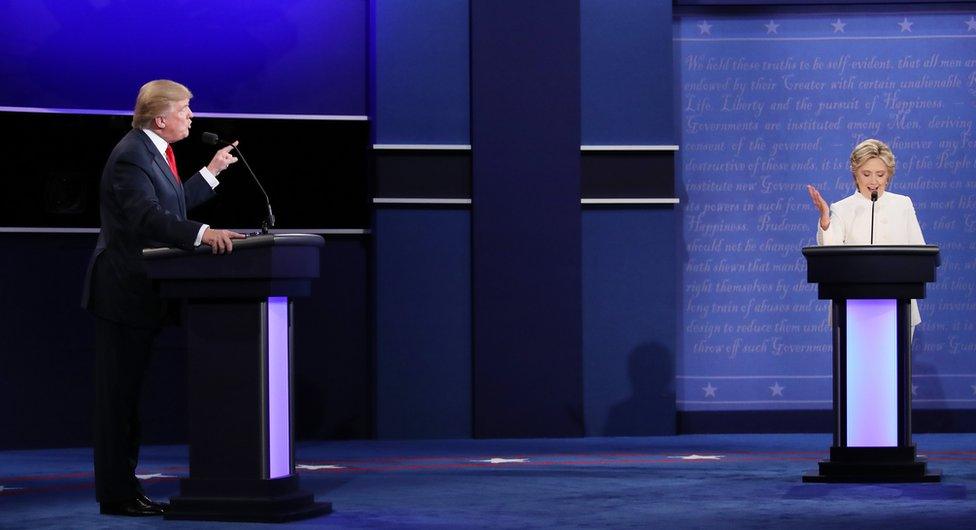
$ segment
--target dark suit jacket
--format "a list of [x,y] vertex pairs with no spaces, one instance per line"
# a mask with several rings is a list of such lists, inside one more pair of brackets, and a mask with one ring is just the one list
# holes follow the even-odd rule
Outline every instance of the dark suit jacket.
[[146,273],[141,254],[142,248],[156,246],[173,246],[192,249],[201,224],[187,219],[187,210],[213,197],[216,193],[198,172],[178,186],[166,161],[145,132],[134,128],[114,148],[104,168],[100,184],[100,208],[101,230],[85,279],[82,305],[95,315],[119,323],[143,327],[159,326],[163,307]]

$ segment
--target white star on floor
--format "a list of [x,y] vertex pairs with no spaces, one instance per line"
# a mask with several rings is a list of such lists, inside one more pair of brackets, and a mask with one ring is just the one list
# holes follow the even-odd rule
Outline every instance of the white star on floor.
[[847,24],[843,22],[838,18],[836,21],[830,24],[834,29],[834,33],[844,33],[846,29],[844,29]]
[[706,387],[702,387],[702,389],[705,393],[705,397],[716,397],[716,395],[717,387],[715,387],[709,382]]
[[774,385],[768,387],[771,391],[771,396],[778,396],[783,397],[783,391],[786,387],[779,385],[779,382],[774,382]]
[[323,465],[315,465],[297,464],[296,469],[312,470],[333,469],[345,469],[345,467],[343,466],[327,464]]
[[153,473],[151,474],[136,475],[137,479],[145,480],[157,478],[176,478],[176,475],[167,475],[160,473]]
[[778,27],[781,25],[776,23],[772,20],[770,20],[769,23],[764,25],[765,26],[767,30],[767,34],[778,34]]
[[525,463],[529,462],[529,458],[502,458],[494,457],[489,459],[475,460],[470,460],[470,462],[481,463],[499,464],[508,463]]
[[692,455],[668,456],[667,458],[673,459],[690,460],[719,460],[725,456],[721,455],[706,455],[690,454]]
[[707,34],[711,35],[710,31],[712,27],[713,26],[706,21],[703,21],[697,25],[700,31],[700,34],[704,35]]
[[901,29],[901,32],[912,32],[911,26],[915,23],[911,22],[908,22],[907,17],[903,19],[903,21],[898,23]]
[[976,31],[976,17],[972,16],[971,16],[970,20],[964,22],[967,24],[967,31]]

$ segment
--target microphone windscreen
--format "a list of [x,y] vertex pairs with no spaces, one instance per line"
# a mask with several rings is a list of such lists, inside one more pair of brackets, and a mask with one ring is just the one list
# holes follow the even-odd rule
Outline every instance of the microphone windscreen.
[[217,135],[213,133],[209,132],[204,132],[201,137],[201,140],[205,143],[211,145],[217,145],[219,139]]
[[876,191],[872,191],[871,196],[871,200],[873,201],[877,201],[878,197],[878,192]]

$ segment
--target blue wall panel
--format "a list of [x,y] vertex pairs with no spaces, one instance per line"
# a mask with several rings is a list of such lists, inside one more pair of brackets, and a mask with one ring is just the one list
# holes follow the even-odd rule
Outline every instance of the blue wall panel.
[[675,305],[677,296],[675,247],[676,241],[676,215],[671,206],[657,208],[589,209],[583,212],[582,234],[584,406],[587,436],[673,434],[675,430],[674,360],[677,330]]
[[603,0],[581,0],[581,80],[582,102],[582,144],[675,144],[673,116],[672,49],[672,24],[671,1],[623,0],[610,2]]
[[294,299],[294,385],[295,401],[294,426],[298,439],[337,439],[368,438],[374,435],[372,332],[370,319],[369,250],[372,243],[370,236],[327,236],[320,255],[320,277],[312,283],[312,296]]
[[580,251],[579,5],[577,1],[537,2],[474,0],[472,4],[472,58],[473,256],[475,355],[475,435],[481,437],[582,435]]
[[95,1],[0,2],[0,106],[131,110],[138,87],[150,79],[171,78],[186,84],[195,94],[196,112],[322,114],[364,115],[366,102],[366,2],[362,0],[306,0],[283,2],[276,0],[224,0],[163,2],[106,0]]
[[420,1],[373,1],[374,46],[375,142],[390,144],[469,144],[469,35],[468,4],[467,0],[428,0]]
[[382,209],[375,212],[376,372],[376,398],[377,436],[381,438],[434,438],[467,437],[471,435],[471,332],[470,215],[468,211],[444,210]]

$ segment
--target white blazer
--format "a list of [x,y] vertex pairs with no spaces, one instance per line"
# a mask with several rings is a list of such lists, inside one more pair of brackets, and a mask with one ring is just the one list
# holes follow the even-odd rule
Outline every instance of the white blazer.
[[[912,201],[909,197],[885,191],[878,199],[875,205],[874,220],[874,244],[887,245],[924,245],[925,243]],[[818,222],[817,239],[818,245],[869,245],[871,240],[871,200],[856,191],[852,195],[832,204],[830,208],[830,224],[827,230],[822,230]],[[921,322],[916,300],[911,301],[911,324],[914,326]]]

